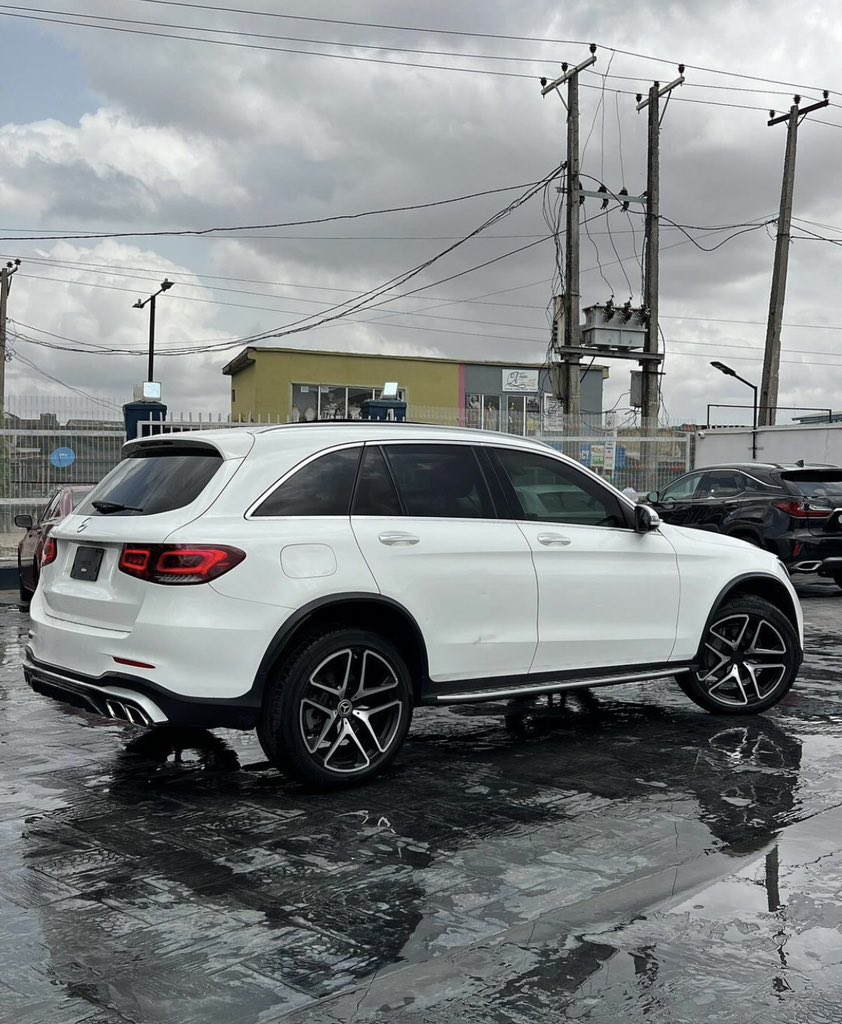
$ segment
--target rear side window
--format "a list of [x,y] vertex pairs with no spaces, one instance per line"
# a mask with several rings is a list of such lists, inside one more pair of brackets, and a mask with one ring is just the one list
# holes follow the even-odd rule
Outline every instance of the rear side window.
[[354,501],[353,514],[363,516],[401,516],[400,503],[388,468],[381,450],[378,446],[368,445],[365,449],[360,469]]
[[485,480],[473,449],[465,445],[401,444],[384,447],[406,514],[415,517],[468,518],[495,518],[495,511]]
[[308,463],[286,480],[260,504],[253,514],[254,517],[280,516],[346,516],[350,514],[350,503],[362,448],[356,447],[325,454]]
[[138,516],[167,512],[189,505],[200,495],[223,463],[221,455],[211,448],[175,448],[169,449],[153,449],[141,450],[120,462],[80,504],[75,511],[80,515]]

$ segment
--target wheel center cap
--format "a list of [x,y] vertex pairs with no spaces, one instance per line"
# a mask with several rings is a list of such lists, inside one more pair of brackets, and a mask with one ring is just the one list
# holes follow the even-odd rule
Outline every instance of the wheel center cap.
[[337,707],[337,713],[342,717],[347,717],[351,715],[353,708],[352,702],[347,699],[341,699]]

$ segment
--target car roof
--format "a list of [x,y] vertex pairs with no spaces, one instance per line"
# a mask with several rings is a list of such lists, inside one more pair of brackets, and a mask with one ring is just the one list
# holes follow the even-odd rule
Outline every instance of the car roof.
[[702,467],[698,467],[698,471],[706,471],[724,469],[734,469],[748,473],[759,470],[796,470],[820,468],[831,469],[841,468],[834,464],[814,463],[797,464],[793,463],[764,463],[754,462],[752,463],[720,463]]
[[385,441],[409,439],[414,440],[463,440],[490,443],[500,443],[530,449],[546,450],[550,447],[540,440],[506,433],[460,427],[390,421],[343,421],[318,421],[275,425],[247,424],[227,427],[159,434],[127,442],[126,449],[130,451],[163,443],[209,444],[216,448],[227,458],[242,458],[257,441],[263,449],[275,445],[282,447],[291,441],[297,446],[305,445],[315,451],[338,444],[372,440]]

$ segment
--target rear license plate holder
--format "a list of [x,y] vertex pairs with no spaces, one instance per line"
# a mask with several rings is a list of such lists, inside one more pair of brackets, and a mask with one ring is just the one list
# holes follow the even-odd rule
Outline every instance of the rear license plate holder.
[[97,580],[104,553],[104,548],[82,546],[77,549],[70,575],[74,579],[93,582]]

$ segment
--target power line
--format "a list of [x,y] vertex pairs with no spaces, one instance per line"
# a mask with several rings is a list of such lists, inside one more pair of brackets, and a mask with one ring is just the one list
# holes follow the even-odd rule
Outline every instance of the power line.
[[[445,65],[426,64],[422,62],[401,61],[355,55],[242,42],[226,39],[220,39],[135,28],[128,28],[117,25],[93,24],[68,18],[49,18],[41,15],[16,13],[8,10],[0,10],[0,16],[41,23],[62,25],[139,36],[180,40],[242,49],[322,57],[355,62],[445,71],[501,77],[533,80],[538,76],[523,73]],[[546,64],[553,63],[547,59]]]
[[[46,17],[42,14],[25,14],[20,11],[40,11],[54,13],[45,9],[3,5],[7,8],[0,11],[0,15],[24,20],[151,37],[168,38],[248,49],[316,56],[367,63],[524,79],[533,79],[535,75],[487,69],[392,60],[348,54],[274,46],[135,28],[127,28],[120,24],[91,24],[91,20],[104,16],[74,13],[76,18],[89,18],[88,22],[59,17]],[[468,33],[451,30],[425,29],[288,15],[196,4],[174,3],[170,5],[243,14],[261,15],[307,21],[437,34],[450,34],[465,37],[548,43],[556,45],[586,45],[583,40],[556,40],[533,37],[486,33]],[[820,91],[821,87],[805,85],[685,63],[685,67],[706,73],[811,91]],[[674,60],[600,44],[601,48],[608,52],[664,64],[675,64]],[[528,63],[556,63],[555,58],[537,59],[500,55],[454,54],[467,59],[510,60]],[[768,108],[682,97],[676,97],[677,101],[762,111]],[[185,31],[216,32],[266,38],[265,34],[241,32],[197,26],[184,26]],[[165,23],[108,17],[108,21],[167,27]],[[327,45],[361,47],[365,45],[328,40]],[[417,52],[397,47],[372,47],[386,51]],[[416,51],[436,55],[435,51]],[[626,95],[634,96],[634,92],[626,91]],[[581,83],[586,88],[598,88]],[[733,85],[734,92],[741,88]],[[150,0],[162,3],[166,0]]]
[[[372,28],[428,35],[441,35],[523,42],[578,46],[590,45],[594,40],[578,40],[479,32],[367,22],[287,14],[270,11],[262,11],[237,7],[190,2],[186,0],[135,0],[135,2],[150,3],[160,6],[180,7],[279,19],[362,28]],[[681,60],[689,69],[731,78],[783,86],[790,89],[821,91],[823,87],[812,86],[726,70],[691,64]],[[674,65],[680,62],[673,58],[664,58],[609,46],[597,41],[598,48],[622,55],[664,64]]]
[[397,207],[363,211],[350,214],[341,214],[303,220],[268,224],[244,225],[232,227],[221,227],[217,226],[199,229],[168,229],[155,231],[83,233],[66,232],[28,236],[17,235],[9,237],[0,236],[0,241],[59,241],[132,237],[155,237],[204,236],[221,232],[272,229],[318,224],[426,209],[527,188],[544,183],[543,178],[538,181],[497,188],[446,199]]
[[47,379],[90,400],[96,404],[122,411],[121,407],[112,402],[100,399],[55,377],[42,369],[33,362],[19,353],[15,351],[14,358]]
[[43,14],[85,19],[97,22],[110,22],[119,25],[126,24],[187,31],[200,31],[204,33],[299,43],[307,45],[332,46],[374,51],[416,54],[431,57],[453,57],[491,61],[500,61],[524,64],[550,64],[549,58],[532,58],[521,56],[467,53],[463,51],[444,50],[432,50],[425,48],[413,48],[379,44],[368,44],[341,40],[317,39],[247,31],[239,29],[223,29],[201,25],[186,25],[106,15],[93,14],[85,12],[50,9],[18,5],[0,4],[0,9],[38,14]]

